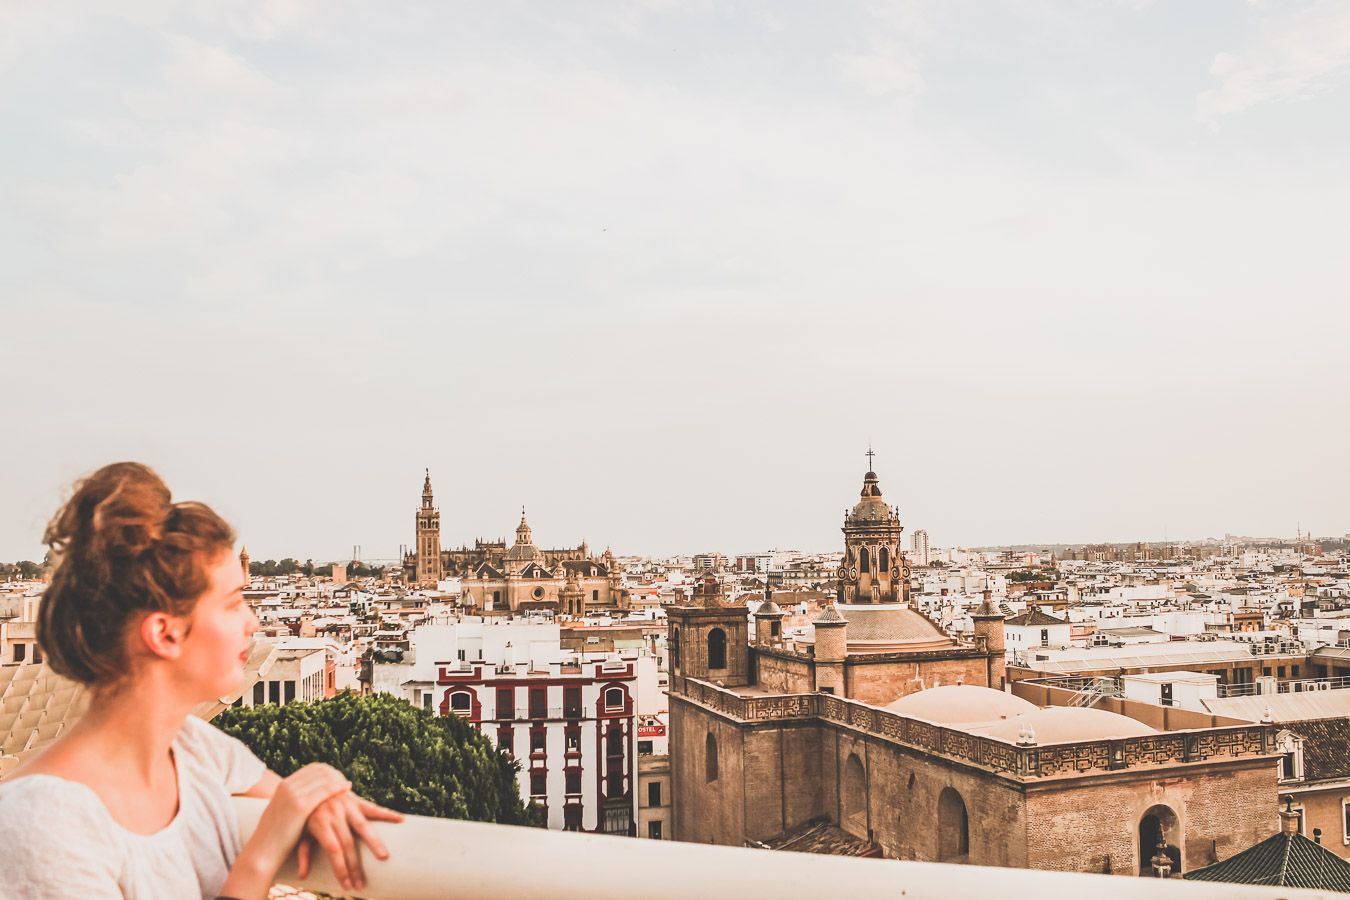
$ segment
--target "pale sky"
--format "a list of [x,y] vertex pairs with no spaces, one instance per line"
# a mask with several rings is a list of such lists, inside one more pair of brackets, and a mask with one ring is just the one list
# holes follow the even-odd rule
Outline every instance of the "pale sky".
[[1235,534],[1350,533],[1350,265],[1350,4],[1262,2],[606,3],[7,2],[0,6],[0,407],[7,425],[0,457],[0,561],[39,556],[41,527],[76,477],[120,458],[157,466],[178,496],[215,504],[258,558],[388,558],[411,540],[424,466],[433,471],[445,545],[511,533],[524,503],[541,546],[611,545],[617,554],[839,548],[842,511],[856,500],[870,440],[886,498],[937,545],[1184,538]]

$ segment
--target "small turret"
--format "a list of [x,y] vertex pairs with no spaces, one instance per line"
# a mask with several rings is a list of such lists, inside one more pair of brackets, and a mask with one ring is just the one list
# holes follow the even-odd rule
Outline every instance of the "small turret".
[[815,689],[820,692],[845,696],[844,663],[847,653],[847,622],[834,604],[825,607],[812,621],[815,637]]
[[974,634],[977,644],[982,644],[989,655],[987,670],[988,688],[1003,689],[1006,669],[1004,615],[997,605],[993,604],[991,591],[986,585],[982,601],[973,611]]
[[239,557],[243,575],[244,583],[245,587],[249,584],[250,572],[250,557],[246,548],[242,548]]
[[785,614],[781,608],[771,599],[772,592],[766,582],[765,597],[754,613],[756,643],[764,645],[775,645],[782,642],[782,621]]

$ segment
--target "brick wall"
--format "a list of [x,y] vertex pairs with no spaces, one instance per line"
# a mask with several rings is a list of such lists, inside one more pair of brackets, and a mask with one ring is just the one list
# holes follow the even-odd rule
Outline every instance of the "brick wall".
[[[1293,792],[1296,808],[1303,805],[1305,818],[1304,833],[1311,840],[1314,836],[1313,832],[1316,827],[1322,829],[1321,844],[1344,859],[1350,859],[1350,845],[1346,844],[1342,800],[1350,800],[1350,788],[1343,786],[1338,788],[1315,791],[1303,791]],[[1291,793],[1286,790],[1281,796]]]
[[861,838],[868,838],[867,829],[888,858],[939,861],[938,798],[946,787],[956,790],[968,810],[969,856],[962,860],[978,865],[1025,866],[1027,853],[1024,798],[1018,787],[988,774],[857,735],[844,729],[829,728],[821,743],[822,771],[826,774],[825,805],[835,822],[842,811],[839,785],[852,754],[863,763],[868,789],[866,825],[861,829],[840,823]]
[[982,657],[905,661],[894,660],[873,662],[864,662],[855,656],[847,661],[847,697],[867,703],[882,706],[916,691],[931,687],[961,683],[987,687],[987,658]]
[[1118,774],[1091,780],[1051,781],[1027,787],[1028,866],[1040,869],[1137,875],[1140,862],[1139,823],[1154,805],[1166,806],[1175,813],[1180,827],[1183,872],[1203,867],[1248,848],[1278,830],[1274,767],[1268,759],[1258,759],[1179,771],[1172,777],[1159,777],[1157,772],[1141,775]]
[[812,671],[812,665],[808,660],[781,657],[759,651],[756,656],[757,682],[764,690],[775,693],[809,693],[815,690],[814,677]]

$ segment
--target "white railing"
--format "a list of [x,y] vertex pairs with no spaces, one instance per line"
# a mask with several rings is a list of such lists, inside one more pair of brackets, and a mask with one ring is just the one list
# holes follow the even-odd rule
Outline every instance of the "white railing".
[[[920,900],[956,900],[967,897],[1090,897],[1094,900],[1312,900],[1331,896],[1320,891],[917,862],[852,858],[583,834],[410,816],[401,825],[375,824],[391,855],[383,863],[364,853],[367,886],[357,893],[371,900],[506,900],[510,898],[545,897],[555,900],[602,900],[640,896],[645,900],[710,900],[772,897],[776,900],[818,900],[823,896]],[[341,895],[345,893],[322,858],[306,880],[297,879],[293,860],[278,876],[279,883]],[[265,800],[234,798],[242,833],[247,840],[265,805]]]
[[1242,684],[1218,684],[1218,696],[1224,698],[1233,697],[1256,696],[1266,693],[1307,693],[1319,691],[1341,690],[1350,688],[1350,677],[1339,676],[1335,677],[1277,680],[1272,691],[1263,691],[1263,683],[1260,681]]

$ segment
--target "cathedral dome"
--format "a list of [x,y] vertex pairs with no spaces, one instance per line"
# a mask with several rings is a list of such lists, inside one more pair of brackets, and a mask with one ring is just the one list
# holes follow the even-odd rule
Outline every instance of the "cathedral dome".
[[854,506],[848,516],[848,523],[855,524],[890,523],[897,520],[895,513],[883,500],[876,472],[868,471],[865,476],[859,500]]
[[1158,731],[1132,718],[1105,710],[1087,707],[1045,707],[1008,719],[966,729],[999,740],[1015,744],[1022,729],[1030,726],[1038,745],[1158,735]]
[[931,621],[906,603],[886,603],[882,604],[856,604],[840,605],[839,610],[848,622],[847,647],[850,654],[916,652],[951,648],[957,643]]
[[987,723],[1011,718],[1036,711],[1037,707],[1028,701],[1009,693],[978,685],[947,685],[934,687],[912,693],[888,704],[884,708],[899,715],[945,725],[956,725],[970,723]]

